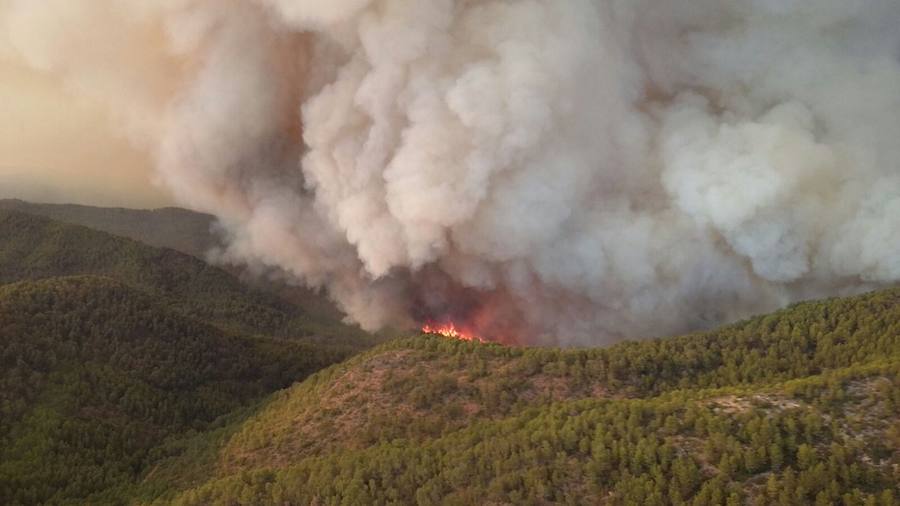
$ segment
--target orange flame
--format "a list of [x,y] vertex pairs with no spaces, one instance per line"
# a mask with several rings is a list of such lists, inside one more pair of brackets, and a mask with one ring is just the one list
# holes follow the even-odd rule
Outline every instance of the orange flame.
[[445,324],[427,324],[423,325],[422,330],[423,333],[440,335],[449,338],[457,339],[465,341],[473,341],[485,343],[486,341],[470,332],[462,329],[458,329],[453,323],[449,323]]

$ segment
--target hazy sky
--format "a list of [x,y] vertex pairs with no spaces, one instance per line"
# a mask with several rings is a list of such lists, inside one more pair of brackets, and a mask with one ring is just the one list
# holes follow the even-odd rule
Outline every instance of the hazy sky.
[[57,80],[25,68],[13,61],[0,59],[0,173],[0,198],[13,197],[45,202],[73,202],[100,205],[135,207],[155,207],[172,204],[169,196],[152,182],[152,163],[149,155],[132,147],[116,130],[105,109],[98,104],[75,98],[64,90]]

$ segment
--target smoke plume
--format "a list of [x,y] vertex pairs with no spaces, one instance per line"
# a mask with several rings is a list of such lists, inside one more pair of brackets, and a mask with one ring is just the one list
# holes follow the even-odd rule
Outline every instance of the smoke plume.
[[774,308],[798,299],[855,292],[896,282],[900,275],[900,1],[881,0],[0,0],[0,20],[7,35],[0,52],[60,78],[73,92],[108,104],[127,136],[156,154],[159,179],[184,205],[218,215],[229,245],[215,256],[327,290],[351,319],[367,329],[452,320],[493,339],[519,342],[590,345],[699,329]]

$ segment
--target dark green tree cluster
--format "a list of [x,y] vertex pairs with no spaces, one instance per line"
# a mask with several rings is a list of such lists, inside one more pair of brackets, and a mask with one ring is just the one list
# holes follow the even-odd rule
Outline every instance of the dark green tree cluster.
[[0,504],[28,504],[73,501],[134,481],[160,456],[155,448],[168,438],[189,431],[204,431],[216,427],[216,419],[257,401],[265,395],[343,358],[345,354],[292,341],[232,335],[214,326],[166,309],[150,296],[109,278],[76,277],[10,284],[0,287],[0,480]]

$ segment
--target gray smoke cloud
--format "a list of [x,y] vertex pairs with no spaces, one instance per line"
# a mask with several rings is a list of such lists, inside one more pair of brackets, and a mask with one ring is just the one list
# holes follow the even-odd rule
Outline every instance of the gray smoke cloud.
[[0,18],[10,35],[0,49],[64,80],[77,92],[109,103],[135,140],[157,153],[159,178],[183,204],[218,215],[229,245],[215,257],[326,289],[353,321],[368,329],[449,319],[495,339],[526,343],[591,345],[705,328],[806,298],[862,291],[900,280],[900,2],[889,0],[57,0],[0,0]]

